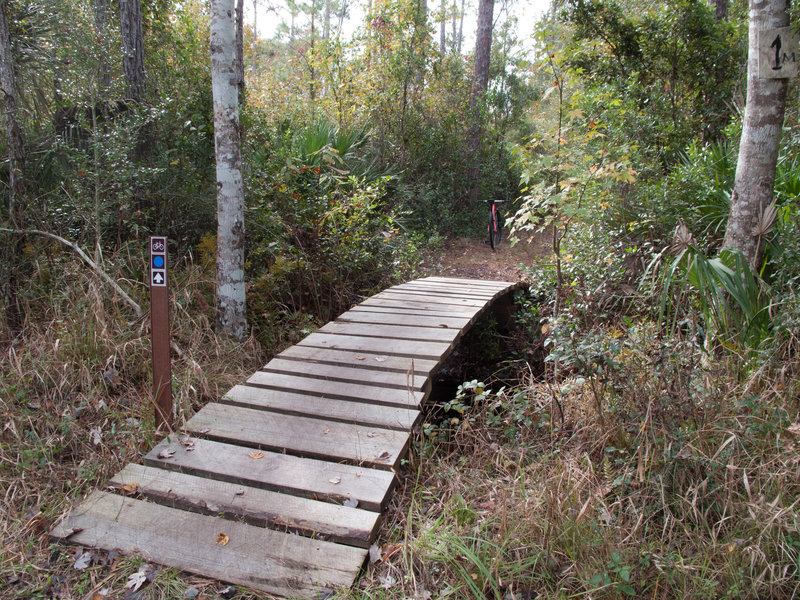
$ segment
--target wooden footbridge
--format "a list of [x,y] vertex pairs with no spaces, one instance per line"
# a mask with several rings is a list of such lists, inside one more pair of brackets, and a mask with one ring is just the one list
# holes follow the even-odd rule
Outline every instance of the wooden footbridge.
[[186,423],[183,433],[167,437],[144,457],[144,464],[130,464],[112,478],[107,490],[93,492],[52,531],[52,536],[76,544],[141,553],[147,560],[286,597],[317,598],[352,585],[366,559],[395,481],[395,470],[408,448],[413,428],[421,419],[420,407],[431,389],[431,376],[462,335],[487,308],[518,285],[506,282],[430,277],[392,287],[363,302],[285,351],[217,402],[206,405]]

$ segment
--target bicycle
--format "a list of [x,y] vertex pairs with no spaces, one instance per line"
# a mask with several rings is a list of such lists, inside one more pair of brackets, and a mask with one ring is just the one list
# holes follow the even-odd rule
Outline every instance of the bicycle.
[[502,236],[502,229],[503,225],[502,216],[497,213],[496,206],[498,204],[504,203],[506,200],[487,200],[483,201],[490,204],[490,210],[488,230],[489,243],[494,251],[501,240]]

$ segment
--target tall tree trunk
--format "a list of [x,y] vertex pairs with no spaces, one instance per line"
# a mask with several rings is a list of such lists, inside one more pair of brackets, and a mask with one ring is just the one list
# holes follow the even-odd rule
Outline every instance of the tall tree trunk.
[[440,52],[443,56],[446,51],[446,14],[447,0],[442,0],[441,8],[440,23]]
[[217,258],[216,291],[217,329],[236,339],[243,339],[247,329],[244,275],[244,208],[238,102],[235,67],[235,43],[234,0],[212,0],[210,37],[217,184]]
[[458,40],[456,48],[456,53],[461,53],[463,38],[463,30],[465,7],[465,0],[462,0],[461,5],[461,10],[459,20]]
[[471,164],[470,173],[471,190],[470,199],[476,202],[479,198],[480,184],[481,136],[483,124],[481,109],[482,101],[488,86],[493,20],[493,10],[494,0],[480,0],[476,38],[474,70],[470,102],[471,123],[468,140],[468,146]]
[[330,29],[331,7],[331,0],[324,0],[324,12],[323,35],[323,39],[327,42],[330,38]]
[[715,12],[715,16],[718,21],[722,21],[727,19],[729,4],[729,0],[709,0],[709,5],[713,8]]
[[458,21],[457,16],[458,12],[456,0],[453,0],[452,5],[452,30],[451,51],[454,52],[456,51],[456,47],[458,34]]
[[245,101],[245,85],[244,66],[243,43],[244,0],[236,0],[236,50],[235,48],[236,56],[235,63],[236,69],[237,85],[239,104],[243,105]]
[[341,0],[341,4],[339,13],[338,17],[337,34],[337,40],[340,39],[341,34],[343,26],[343,23],[345,16],[348,3],[348,0]]
[[108,28],[107,4],[107,0],[95,0],[94,4],[95,20],[95,33],[100,44],[102,44],[101,53],[102,57],[98,66],[98,92],[101,100],[105,99],[106,92],[111,82],[108,63],[105,57],[107,32]]
[[746,104],[733,193],[723,247],[741,250],[754,269],[760,264],[763,248],[762,240],[767,225],[764,221],[764,211],[773,202],[775,173],[786,102],[788,79],[768,79],[759,77],[759,64],[758,31],[789,26],[789,0],[750,0],[749,20],[748,79]]
[[126,98],[140,103],[144,99],[146,92],[146,80],[144,58],[141,0],[120,0],[120,25],[122,41],[123,69],[126,85]]
[[[10,33],[7,17],[8,1],[3,1],[0,5],[0,86],[2,92],[6,126],[6,137],[9,165],[9,219],[14,229],[24,228],[24,204],[26,197],[26,188],[24,178],[26,156],[23,137],[17,116],[17,90]],[[25,318],[24,310],[18,294],[24,278],[21,273],[22,250],[24,243],[23,235],[13,234],[9,244],[3,244],[3,270],[7,270],[3,281],[3,295],[6,322],[11,334],[16,335],[21,331]]]

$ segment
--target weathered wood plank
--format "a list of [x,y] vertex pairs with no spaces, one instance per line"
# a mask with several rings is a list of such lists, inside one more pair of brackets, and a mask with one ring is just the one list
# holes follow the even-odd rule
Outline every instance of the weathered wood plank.
[[[338,589],[349,587],[365,560],[367,550],[260,528],[219,518],[197,514],[104,492],[95,492],[54,530],[52,535],[79,544],[111,549],[135,550],[155,562],[202,575],[288,597],[316,598],[324,596]],[[223,531],[229,540],[225,546],[215,543]]]
[[196,438],[190,452],[176,439],[163,441],[143,458],[146,465],[234,483],[242,484],[304,497],[341,504],[351,496],[358,500],[360,507],[366,510],[381,511],[388,501],[388,495],[394,484],[393,472],[264,451],[261,458],[252,458],[251,453],[257,456],[256,449]]
[[486,303],[480,300],[464,298],[448,297],[404,291],[393,291],[392,289],[380,293],[372,297],[378,299],[386,299],[412,301],[423,303],[429,305],[439,305],[458,306],[462,307],[466,306],[481,309],[485,307]]
[[381,371],[357,366],[334,365],[322,364],[310,361],[306,362],[276,357],[261,369],[262,372],[269,372],[321,379],[326,381],[347,382],[374,387],[400,388],[404,390],[413,389],[424,393],[431,387],[426,377],[418,376],[412,378],[405,373],[386,371]]
[[337,349],[393,356],[403,356],[439,362],[451,349],[453,344],[436,342],[425,342],[410,340],[393,340],[389,342],[385,339],[322,333],[313,333],[302,340],[298,345]]
[[384,325],[388,324],[404,326],[461,329],[469,325],[470,319],[466,317],[425,316],[403,313],[390,314],[364,311],[351,310],[337,317],[336,322],[346,322],[380,324]]
[[299,360],[308,360],[326,364],[357,365],[364,368],[409,373],[413,364],[415,377],[428,377],[437,366],[439,360],[424,359],[419,357],[397,356],[372,352],[362,352],[342,350],[326,347],[316,347],[304,345],[298,345],[288,348],[280,353],[277,357]]
[[221,399],[220,403],[246,407],[264,409],[280,413],[304,416],[312,416],[344,422],[400,430],[409,430],[417,424],[421,416],[420,412],[416,410],[366,402],[355,402],[346,400],[290,393],[282,390],[276,390],[240,385],[233,388]]
[[454,279],[450,279],[446,281],[428,278],[409,281],[402,285],[445,288],[456,291],[459,290],[472,290],[486,294],[496,294],[501,293],[516,285],[511,283],[499,284],[493,284],[477,283],[466,280]]
[[360,464],[381,469],[388,469],[396,467],[409,442],[410,433],[306,417],[302,417],[215,403],[209,403],[185,424],[186,431],[220,441],[276,451],[284,451],[301,456]]
[[484,310],[483,306],[478,307],[472,306],[460,306],[449,304],[436,304],[410,299],[406,296],[398,298],[386,298],[374,296],[362,302],[362,303],[352,310],[367,308],[394,308],[424,311],[428,314],[445,315],[456,317],[473,317]]
[[383,338],[390,340],[403,340],[436,341],[446,343],[452,343],[461,335],[461,328],[454,328],[444,327],[438,328],[392,325],[366,324],[350,322],[336,322],[327,323],[317,331],[324,333],[328,333],[355,336]]
[[490,302],[494,297],[498,296],[502,292],[486,292],[476,291],[472,288],[432,284],[418,284],[408,283],[392,287],[386,291],[399,292],[409,292],[423,294],[439,295],[449,297],[474,299],[486,302]]
[[283,390],[290,392],[301,392],[329,398],[334,398],[364,402],[374,402],[386,405],[408,408],[417,408],[424,399],[425,393],[416,390],[417,379],[409,377],[409,388],[404,389],[383,387],[304,377],[272,372],[265,372],[259,371],[252,375],[246,382],[250,385]]
[[456,311],[450,312],[445,307],[442,311],[417,308],[387,306],[380,304],[376,305],[368,304],[361,304],[349,310],[346,314],[356,313],[361,314],[365,312],[399,316],[401,315],[414,316],[420,316],[432,318],[441,317],[458,320],[459,319],[466,321],[466,328],[473,322],[477,313],[473,308],[466,311]]
[[236,520],[242,520],[248,524],[361,547],[368,547],[373,539],[379,521],[380,513],[293,496],[243,485],[203,478],[192,475],[135,464],[130,464],[110,479],[110,486],[121,489],[125,486],[132,487],[151,501],[181,509]]
[[482,285],[504,287],[502,286],[511,287],[516,287],[521,285],[521,283],[496,280],[465,278],[460,277],[458,278],[434,276],[419,279],[418,281],[442,281],[448,283],[468,283],[472,285]]

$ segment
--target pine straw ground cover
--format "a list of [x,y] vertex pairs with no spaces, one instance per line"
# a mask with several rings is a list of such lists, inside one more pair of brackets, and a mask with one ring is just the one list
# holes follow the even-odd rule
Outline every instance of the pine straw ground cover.
[[[618,340],[617,368],[602,379],[516,380],[503,389],[468,384],[446,414],[431,415],[400,475],[401,484],[363,578],[340,598],[398,599],[471,598],[790,598],[800,594],[798,575],[800,467],[797,385],[788,366],[784,377],[740,382],[725,364],[710,364],[693,344],[663,345],[646,326],[610,333]],[[144,559],[53,544],[46,537],[51,524],[83,496],[155,442],[147,406],[149,341],[144,328],[77,266],[60,273],[72,290],[38,303],[46,308],[29,323],[24,344],[6,346],[0,375],[2,420],[0,595],[4,598],[127,599],[267,597],[145,563]],[[246,376],[264,360],[266,352],[251,341],[243,347],[218,341],[197,293],[209,282],[189,268],[174,288],[173,330],[184,356],[175,360],[176,400],[184,416]]]

